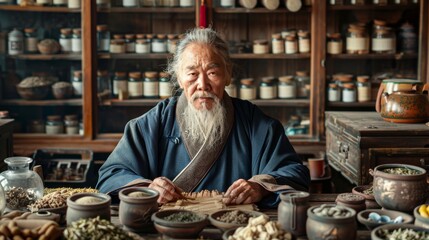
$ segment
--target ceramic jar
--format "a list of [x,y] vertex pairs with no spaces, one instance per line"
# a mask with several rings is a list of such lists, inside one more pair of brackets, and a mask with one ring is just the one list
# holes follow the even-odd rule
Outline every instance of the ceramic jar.
[[278,222],[283,230],[290,232],[295,236],[300,236],[305,235],[306,231],[305,226],[307,219],[306,213],[309,206],[308,200],[309,200],[309,192],[282,192],[280,196],[281,201],[278,207]]
[[67,225],[70,225],[71,223],[80,219],[90,218],[94,218],[98,216],[102,219],[110,220],[110,208],[111,198],[109,195],[102,193],[77,193],[67,198],[67,207],[66,219]]
[[[366,210],[367,209],[378,209],[382,207],[375,201],[375,200],[374,196],[372,192],[372,185],[359,185],[361,186],[357,186],[352,189],[352,193],[360,195],[364,197],[365,199]],[[367,193],[367,192],[370,188],[371,189],[371,193]]]
[[365,200],[366,199],[362,196],[352,193],[342,193],[337,196],[336,201],[335,201],[337,205],[340,205],[352,208],[353,209],[358,213],[359,212],[366,209]]
[[155,190],[150,188],[142,187],[132,187],[121,190],[119,193],[120,204],[119,205],[119,220],[125,227],[127,229],[134,232],[140,232],[151,231],[153,228],[153,224],[151,220],[151,216],[154,212],[158,211],[158,205],[157,200],[160,194]]
[[[412,212],[415,207],[425,202],[428,196],[428,189],[426,181],[426,170],[420,167],[404,164],[385,164],[377,166],[373,171],[369,171],[373,178],[373,190],[375,199],[379,205],[386,209],[407,212]],[[415,172],[415,174],[395,174],[386,172],[388,169],[402,169]]]

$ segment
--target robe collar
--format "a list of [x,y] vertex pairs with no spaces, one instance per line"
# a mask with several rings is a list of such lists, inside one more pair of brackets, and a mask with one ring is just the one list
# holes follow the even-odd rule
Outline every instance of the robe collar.
[[187,98],[183,92],[178,100],[176,111],[176,118],[179,124],[182,138],[182,140],[189,155],[191,160],[185,168],[177,175],[173,181],[176,185],[186,192],[192,192],[207,174],[218,158],[223,150],[234,123],[234,110],[232,100],[224,90],[224,96],[221,102],[226,110],[226,122],[225,120],[226,127],[223,135],[221,138],[221,142],[217,147],[208,149],[208,148],[190,141],[185,137],[187,129],[184,129],[184,123],[185,121],[183,113],[188,104]]

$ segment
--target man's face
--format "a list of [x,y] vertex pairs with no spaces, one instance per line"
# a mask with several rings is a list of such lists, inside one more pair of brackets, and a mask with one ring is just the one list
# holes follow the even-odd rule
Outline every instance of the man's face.
[[[177,74],[178,82],[181,88],[183,88],[185,95],[188,101],[192,101],[193,106],[197,109],[207,108],[208,110],[212,109],[214,102],[213,96],[209,95],[214,95],[221,100],[222,99],[226,82],[226,74],[225,69],[226,69],[222,60],[213,50],[210,46],[204,44],[192,43],[186,47],[183,53]],[[194,93],[197,97],[192,100]]]

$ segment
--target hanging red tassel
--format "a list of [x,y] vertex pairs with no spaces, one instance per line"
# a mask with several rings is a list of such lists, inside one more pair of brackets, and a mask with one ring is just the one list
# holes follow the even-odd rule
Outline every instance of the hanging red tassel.
[[206,10],[205,0],[203,0],[201,1],[200,12],[200,16],[199,27],[201,28],[205,28],[207,27]]

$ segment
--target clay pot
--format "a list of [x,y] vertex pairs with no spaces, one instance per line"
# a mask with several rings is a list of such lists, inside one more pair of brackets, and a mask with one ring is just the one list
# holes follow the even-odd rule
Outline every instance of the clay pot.
[[366,210],[367,209],[378,209],[382,207],[375,201],[375,198],[373,194],[365,194],[364,191],[372,187],[372,185],[360,185],[362,186],[357,186],[352,189],[352,193],[363,196],[365,199]]
[[111,198],[109,195],[102,193],[89,193],[78,193],[71,196],[67,198],[67,207],[66,219],[67,225],[70,225],[71,223],[80,219],[93,218],[98,216],[102,219],[110,220],[110,208]]
[[306,234],[305,224],[307,220],[307,216],[306,214],[309,207],[308,201],[309,199],[309,192],[282,192],[280,196],[281,201],[278,207],[278,222],[281,228],[286,231],[291,232],[295,236],[301,236]]
[[159,196],[159,192],[151,188],[141,187],[131,187],[121,190],[119,193],[119,199],[121,200],[119,206],[119,218],[120,222],[124,225],[126,229],[135,232],[150,232],[154,230],[153,226],[153,222],[151,220],[151,215],[158,211],[158,205],[157,200]]
[[419,94],[414,91],[403,91],[403,92],[383,93],[384,104],[382,102],[380,113],[384,120],[391,122],[400,123],[413,123],[426,122],[429,118],[429,102],[427,94]]
[[[428,196],[428,189],[426,181],[426,170],[422,168],[415,166],[403,164],[386,164],[377,166],[374,170],[369,172],[374,177],[373,185],[374,195],[375,199],[379,205],[386,209],[408,212],[412,212],[415,207],[425,202]],[[406,168],[419,171],[419,174],[409,175],[403,175],[387,173],[382,170],[389,169],[390,168]]]
[[343,194],[339,194],[336,199],[336,204],[352,208],[353,209],[358,213],[361,211],[366,209],[365,200],[366,199],[362,196],[357,194],[351,193],[341,193]]

